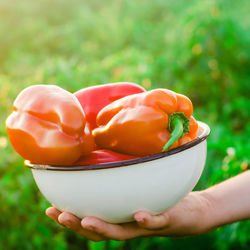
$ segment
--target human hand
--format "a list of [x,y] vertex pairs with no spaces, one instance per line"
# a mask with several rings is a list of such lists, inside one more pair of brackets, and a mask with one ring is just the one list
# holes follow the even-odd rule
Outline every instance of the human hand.
[[52,206],[46,210],[46,214],[56,222],[74,231],[78,234],[93,241],[116,240],[124,240],[138,237],[163,236],[185,236],[205,233],[212,230],[214,226],[211,220],[213,211],[213,206],[206,192],[191,192],[183,199],[173,207],[160,214],[153,216],[146,212],[142,211],[136,212],[134,215],[135,222],[119,224],[111,224],[95,217],[89,216],[81,220],[75,216],[67,212],[61,212]]

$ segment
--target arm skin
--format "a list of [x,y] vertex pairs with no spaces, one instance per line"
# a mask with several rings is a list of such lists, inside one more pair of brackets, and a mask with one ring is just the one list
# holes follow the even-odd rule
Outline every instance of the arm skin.
[[203,191],[189,193],[186,197],[173,207],[158,215],[154,216],[142,211],[137,212],[134,216],[135,222],[120,224],[115,224],[107,223],[95,217],[86,217],[82,220],[67,212],[62,213],[52,206],[46,210],[46,214],[58,223],[67,227],[84,237],[96,242],[106,240],[124,240],[138,237],[169,236],[185,236],[202,234],[213,230],[218,227],[238,221],[250,219],[250,169],[239,175]]

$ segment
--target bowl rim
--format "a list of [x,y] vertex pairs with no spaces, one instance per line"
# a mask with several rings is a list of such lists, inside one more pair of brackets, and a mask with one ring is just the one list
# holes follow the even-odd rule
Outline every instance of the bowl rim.
[[170,150],[165,152],[162,152],[155,154],[147,156],[140,157],[133,159],[122,161],[95,164],[85,165],[79,165],[67,166],[55,165],[37,164],[33,164],[29,161],[25,159],[24,165],[29,168],[38,170],[42,170],[65,171],[74,171],[91,170],[95,170],[112,168],[123,167],[127,166],[155,160],[173,155],[193,147],[197,145],[203,141],[208,137],[210,133],[210,129],[208,125],[204,122],[198,121],[198,126],[203,129],[202,133],[193,140],[192,141],[181,146]]

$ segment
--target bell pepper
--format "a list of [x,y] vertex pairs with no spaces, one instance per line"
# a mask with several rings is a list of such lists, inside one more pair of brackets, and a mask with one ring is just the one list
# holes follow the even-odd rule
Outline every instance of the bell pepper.
[[83,157],[77,161],[74,165],[88,165],[95,164],[106,163],[122,161],[138,158],[134,156],[117,153],[109,150],[94,150],[96,151],[92,151],[88,156]]
[[41,164],[64,165],[71,165],[83,155],[88,155],[94,148],[94,142],[93,137],[87,125],[84,113],[80,104],[75,96],[69,92],[57,86],[51,85],[34,85],[25,89],[19,94],[14,102],[13,109],[13,113],[6,119],[6,127],[10,142],[15,150],[25,159],[29,160],[33,163]]
[[87,122],[92,130],[97,127],[96,122],[96,117],[100,110],[107,105],[121,98],[129,95],[138,93],[145,92],[145,89],[138,85],[133,83],[125,82],[116,83],[100,85],[84,88],[73,94],[77,97],[85,113]]
[[196,136],[198,127],[197,123],[192,115],[193,111],[193,107],[191,101],[185,96],[166,89],[156,89],[147,92],[131,95],[118,100],[106,106],[98,113],[97,120],[98,128],[92,131],[95,141],[99,148],[108,149],[121,153],[138,156],[144,156],[153,154],[168,150],[193,140]]

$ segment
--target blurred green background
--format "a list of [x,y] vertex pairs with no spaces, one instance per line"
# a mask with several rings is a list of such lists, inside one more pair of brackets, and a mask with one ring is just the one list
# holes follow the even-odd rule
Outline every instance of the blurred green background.
[[90,1],[74,0],[42,0],[4,1],[0,0],[0,213],[0,249],[88,249],[92,250],[105,249],[193,249],[217,249],[221,250],[232,249],[249,249],[250,241],[250,222],[246,221],[232,224],[205,235],[191,237],[170,239],[161,237],[131,240],[120,242],[113,241],[96,243],[85,240],[66,229],[56,224],[44,215],[44,211],[49,205],[40,193],[34,182],[30,171],[23,166],[23,160],[13,150],[8,141],[5,129],[5,119],[11,111],[14,99],[22,89],[32,84],[56,84],[72,92],[91,85],[122,81],[129,81],[138,83],[148,89],[160,87],[168,88],[189,96],[193,102],[195,110],[194,114],[196,118],[209,124],[212,132],[208,140],[208,156],[205,169],[196,189],[201,190],[237,174],[249,169],[250,135],[249,116],[250,104],[249,100],[250,86],[250,20],[249,16],[250,4],[248,0],[235,1],[221,0],[181,0],[177,1],[171,0],[111,0],[107,1],[95,0]]

